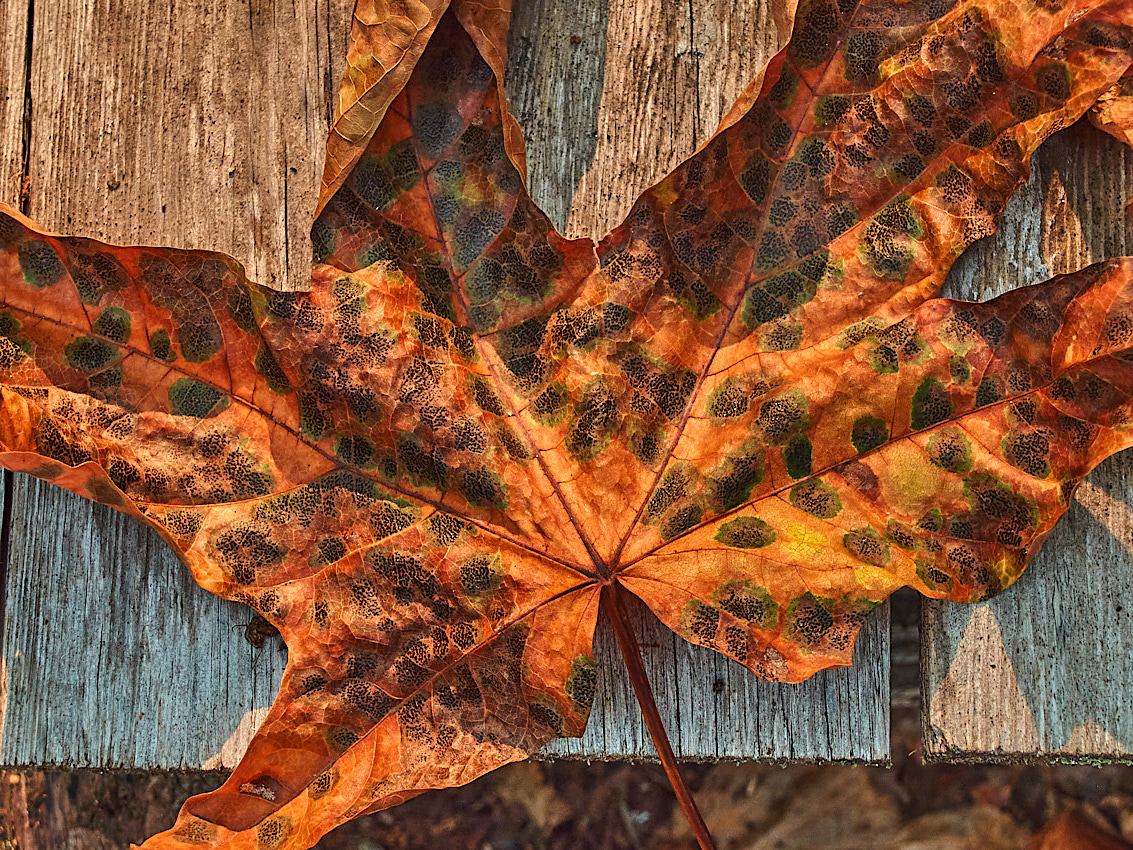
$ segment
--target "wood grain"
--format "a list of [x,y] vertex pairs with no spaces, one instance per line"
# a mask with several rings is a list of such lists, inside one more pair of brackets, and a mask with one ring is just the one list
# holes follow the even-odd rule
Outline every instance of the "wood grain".
[[[1128,452],[1103,462],[1079,489],[1071,507],[1017,585],[990,602],[976,606],[926,602],[922,623],[922,677],[925,756],[932,760],[1133,760],[1133,717],[1127,709],[1133,689],[1133,512],[1130,508],[1133,459]],[[1129,149],[1082,122],[1050,139],[1036,156],[1029,183],[1009,202],[999,234],[973,247],[954,267],[945,289],[948,296],[983,300],[1017,286],[1034,283],[1106,258],[1133,253],[1133,225],[1122,209],[1133,193],[1133,157]]]
[[[170,244],[221,250],[246,260],[251,276],[280,285],[303,285],[309,260],[308,232],[328,119],[331,62],[341,62],[348,10],[345,2],[256,3],[180,2],[162,5],[103,1],[39,4],[34,19],[30,74],[33,111],[29,150],[30,214],[49,228],[126,243]],[[278,688],[284,659],[275,652],[257,652],[241,638],[248,611],[202,592],[160,539],[119,514],[21,476],[17,481],[8,576],[8,607],[4,648],[10,691],[0,763],[19,765],[179,768],[232,765]],[[18,44],[4,62],[24,66],[24,48]]]
[[8,202],[18,201],[23,170],[24,146],[26,69],[28,0],[0,0],[0,191]]
[[[26,55],[29,0],[0,0],[0,197],[18,205],[23,174],[25,130],[30,125],[25,114],[27,69]],[[0,754],[3,749],[4,725],[9,690],[7,652],[0,652]],[[6,628],[7,562],[0,564],[0,578],[6,579],[0,591],[0,640],[3,640]],[[5,472],[3,478],[6,489],[11,473]],[[5,502],[3,509],[6,515],[11,507]],[[0,559],[7,556],[0,550]]]
[[687,4],[646,0],[610,0],[606,14],[605,73],[601,79],[601,106],[594,132],[594,155],[573,196],[565,231],[567,236],[599,238],[622,221],[639,193],[663,177],[712,135],[725,113],[750,81],[785,42],[787,33],[777,31],[773,9],[786,5],[782,0],[762,0],[752,3],[717,0]]
[[[640,602],[633,598],[629,618],[638,635],[646,670],[673,747],[679,757],[696,760],[743,759],[777,762],[851,761],[889,763],[889,606],[881,606],[865,625],[858,639],[852,668],[825,671],[796,686],[763,682],[744,668],[715,652],[691,645],[662,625]],[[594,650],[601,684],[585,735],[579,739],[559,739],[542,751],[550,757],[656,759],[656,753],[643,722],[611,628],[601,620]]]
[[[277,285],[301,285],[309,254],[307,231],[321,172],[331,80],[336,80],[344,51],[350,0],[259,3],[182,0],[164,9],[135,0],[59,0],[36,11],[31,74],[35,113],[31,143],[32,215],[49,227],[121,241],[221,249],[247,261],[251,277]],[[11,686],[0,764],[167,768],[233,765],[269,704],[282,672],[282,655],[245,644],[238,627],[248,611],[203,593],[157,537],[111,511],[29,480],[19,480],[14,510],[5,655]],[[589,0],[571,5],[542,0],[518,4],[508,75],[509,92],[528,135],[531,191],[561,225],[574,205],[576,227],[595,232],[621,216],[608,202],[614,191],[626,202],[704,140],[748,76],[775,48],[775,37],[762,32],[763,7],[717,0],[690,14],[658,2]],[[829,673],[802,686],[770,686],[714,653],[688,645],[639,608],[633,614],[660,705],[678,754],[688,757],[882,761],[888,758],[888,609],[883,607],[862,632],[858,668]],[[648,758],[653,752],[610,634],[602,628],[597,647],[603,685],[586,738],[556,743],[547,755]],[[598,175],[606,181],[606,202],[581,203],[575,189]],[[4,62],[21,69],[23,42],[7,38]],[[662,130],[667,116],[678,116],[679,130],[659,136],[663,151],[645,143]],[[625,96],[648,99],[650,109],[628,109]]]

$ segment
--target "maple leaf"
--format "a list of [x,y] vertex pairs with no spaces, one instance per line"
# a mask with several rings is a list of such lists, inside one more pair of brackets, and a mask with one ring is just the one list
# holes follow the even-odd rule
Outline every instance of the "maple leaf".
[[[279,696],[232,776],[217,791],[188,800],[174,827],[145,845],[304,848],[343,820],[472,778],[584,727],[597,680],[590,648],[602,599],[632,667],[641,665],[621,620],[619,593],[634,592],[671,628],[773,680],[794,681],[848,661],[865,614],[900,585],[940,598],[981,600],[1011,584],[1066,508],[1076,485],[1097,461],[1131,443],[1133,260],[1113,261],[981,304],[932,299],[960,251],[988,232],[1039,143],[1105,98],[1119,102],[1133,58],[1129,3],[803,2],[792,39],[753,92],[697,154],[638,200],[624,223],[598,244],[560,237],[523,188],[522,140],[500,86],[509,9],[470,1],[359,3],[313,237],[315,259],[309,292],[279,292],[248,282],[238,262],[217,253],[109,245],[45,232],[13,210],[0,211],[0,462],[129,513],[158,530],[210,592],[247,603],[281,632],[290,653]],[[1097,113],[1117,136],[1129,123],[1104,102]]]

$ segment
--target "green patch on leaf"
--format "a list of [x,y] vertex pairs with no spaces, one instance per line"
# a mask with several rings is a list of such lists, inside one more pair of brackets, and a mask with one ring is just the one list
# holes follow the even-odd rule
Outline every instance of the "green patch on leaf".
[[817,127],[825,129],[831,127],[844,117],[851,105],[849,97],[845,95],[827,95],[819,98],[816,102],[814,109],[815,123]]
[[10,311],[0,311],[0,336],[6,337],[10,339],[14,339],[22,328],[22,324]]
[[690,491],[698,476],[696,469],[691,463],[679,462],[672,465],[665,473],[659,484],[654,489],[645,505],[644,522],[649,525],[656,524],[669,509],[683,500]]
[[596,378],[586,386],[578,403],[574,405],[572,421],[565,440],[565,448],[580,462],[592,461],[607,448],[618,425],[617,401],[604,378]]
[[949,593],[953,590],[954,582],[951,576],[937,567],[935,560],[928,558],[919,558],[914,561],[916,568],[916,574],[928,589],[941,593]]
[[506,482],[496,473],[487,469],[480,469],[462,472],[459,479],[459,488],[462,495],[472,506],[477,508],[492,507],[502,511],[507,508],[508,503]]
[[92,391],[107,391],[115,389],[121,386],[124,376],[122,368],[120,364],[105,369],[91,376],[87,382]]
[[311,230],[312,252],[312,262],[321,264],[334,254],[337,238],[337,231],[327,225],[320,217],[313,224]]
[[797,434],[804,433],[810,424],[809,413],[809,403],[804,393],[799,388],[791,388],[763,402],[760,408],[754,426],[768,445],[781,445]]
[[169,334],[164,328],[159,328],[152,333],[149,340],[150,350],[155,358],[164,362],[169,363],[176,359],[176,354],[173,349],[171,339]]
[[525,464],[534,457],[534,451],[520,435],[508,423],[501,423],[494,431],[497,440],[511,459],[521,464]]
[[64,349],[64,360],[66,364],[87,374],[92,374],[102,370],[121,358],[121,353],[118,347],[102,339],[83,336],[66,345]]
[[704,515],[704,507],[696,502],[680,506],[671,511],[662,521],[660,531],[662,539],[667,540],[686,532],[700,523]]
[[587,716],[595,698],[597,687],[597,672],[594,660],[590,655],[578,655],[572,660],[570,673],[564,687],[565,692],[583,716]]
[[932,353],[930,347],[918,333],[914,333],[901,347],[898,353],[901,363],[919,365],[927,362],[930,358]]
[[745,296],[741,312],[741,318],[748,327],[753,329],[787,315],[791,308],[782,301],[768,293],[764,287],[759,284],[750,288]]
[[399,193],[384,166],[383,157],[379,155],[368,155],[360,158],[351,173],[349,183],[357,197],[378,212],[383,212],[389,209],[398,198]]
[[680,613],[680,631],[692,642],[711,646],[715,641],[720,618],[720,612],[716,607],[706,604],[702,600],[693,599],[687,603]]
[[449,473],[448,467],[437,451],[428,449],[416,435],[404,432],[398,434],[396,443],[397,457],[401,469],[415,486],[426,486],[440,489],[444,489]]
[[771,88],[769,94],[771,102],[780,110],[785,110],[789,108],[798,89],[799,78],[796,71],[788,64],[784,63],[782,67],[778,78]]
[[257,328],[255,313],[252,296],[247,286],[241,282],[237,282],[229,291],[226,305],[230,316],[239,328],[247,333],[253,333]]
[[716,296],[699,277],[694,275],[686,276],[678,272],[672,272],[665,280],[667,287],[677,301],[692,313],[697,321],[703,321],[715,314],[724,306]]
[[938,533],[943,530],[943,515],[940,509],[932,508],[925,513],[917,522],[917,528],[929,532]]
[[1053,61],[1041,65],[1034,73],[1036,88],[1057,104],[1065,103],[1070,97],[1073,90],[1072,79],[1069,67],[1065,62]]
[[18,252],[18,258],[25,282],[36,288],[42,288],[54,285],[60,282],[66,273],[63,263],[51,244],[42,240],[30,240],[20,245]]
[[852,430],[851,441],[855,449],[860,455],[884,445],[889,439],[888,427],[885,421],[872,415],[865,415],[855,420]]
[[713,605],[739,619],[748,622],[757,629],[770,630],[777,624],[779,607],[766,589],[745,581],[733,580],[725,583],[713,592],[711,600]]
[[813,478],[799,483],[792,487],[789,498],[791,505],[804,512],[821,519],[831,519],[839,514],[842,509],[842,504],[839,494],[828,484],[817,478]]
[[955,426],[943,429],[932,435],[927,445],[927,453],[932,462],[949,472],[960,474],[965,473],[971,469],[973,461],[972,448],[970,440],[965,433]]
[[750,391],[745,381],[735,378],[727,378],[715,387],[709,397],[706,407],[706,414],[712,418],[725,419],[736,418],[745,415],[750,409]]
[[958,356],[954,356],[950,358],[949,367],[950,376],[954,382],[962,386],[967,385],[971,378],[971,366],[965,357]]
[[888,565],[891,559],[890,548],[882,536],[874,528],[867,527],[848,531],[843,537],[843,545],[850,554],[858,560],[877,567],[884,567]]
[[889,541],[900,548],[908,551],[919,550],[923,547],[917,533],[912,528],[896,519],[891,518],[887,521],[885,538]]
[[[712,508],[719,514],[739,506],[749,499],[754,488],[763,481],[765,473],[765,448],[750,439],[725,457],[722,463],[705,476],[709,491]],[[695,477],[695,471],[690,468],[689,475]]]
[[880,317],[870,316],[856,323],[841,331],[835,343],[839,350],[846,350],[858,344],[864,340],[875,337],[886,327],[884,322]]
[[981,407],[1001,401],[1005,397],[1004,390],[1004,384],[1002,376],[985,376],[981,381],[977,389],[975,400],[975,407]]
[[459,567],[459,577],[461,588],[465,595],[473,599],[482,599],[495,593],[503,585],[505,574],[499,555],[491,555],[479,554],[474,556]]
[[19,337],[23,325],[10,311],[0,311],[0,338],[3,342],[2,350],[0,350],[0,368],[10,368],[25,357],[34,354],[35,347],[31,340]]
[[870,355],[870,365],[878,374],[892,374],[897,372],[900,365],[897,353],[891,346],[878,344],[873,350]]
[[786,625],[784,636],[806,650],[817,646],[827,641],[835,630],[835,621],[832,611],[834,606],[832,600],[816,596],[809,592],[791,601],[785,615]]
[[747,549],[761,548],[771,544],[777,539],[776,533],[770,525],[758,517],[750,516],[744,516],[724,523],[720,526],[714,539],[723,544],[734,548]]
[[168,392],[171,414],[203,418],[218,414],[229,406],[230,400],[228,396],[212,386],[194,378],[181,378],[174,382]]
[[284,394],[290,392],[292,387],[290,381],[267,344],[262,343],[254,362],[256,372],[262,376],[270,389],[277,394]]
[[918,431],[947,420],[954,414],[954,406],[948,391],[940,380],[931,377],[923,379],[912,397],[911,426],[913,430]]
[[220,351],[224,342],[222,332],[213,315],[209,312],[185,319],[176,329],[178,345],[184,359],[192,363],[204,363]]
[[132,322],[129,314],[123,308],[111,306],[102,311],[92,325],[92,329],[95,333],[105,337],[116,343],[126,343],[130,335]]
[[873,216],[864,228],[858,250],[863,263],[879,277],[895,280],[904,280],[915,255],[915,241],[924,236],[924,228],[911,198],[906,195],[899,195]]
[[1050,433],[1042,429],[1018,428],[1007,433],[1001,441],[1000,451],[1005,460],[1016,468],[1035,478],[1047,478],[1051,473],[1050,457],[1052,447]]
[[315,394],[300,393],[299,398],[299,422],[301,433],[309,439],[317,442],[322,439],[330,428],[330,424]]
[[340,461],[348,466],[360,469],[368,469],[374,466],[376,454],[376,447],[372,440],[365,436],[348,434],[337,438],[334,445],[334,454]]
[[764,281],[761,287],[765,292],[779,301],[786,308],[783,314],[812,300],[817,290],[816,281],[804,276],[799,270],[793,269],[781,273]]
[[810,475],[812,470],[812,445],[810,439],[803,433],[790,439],[783,449],[783,459],[789,475],[792,479],[799,479]]

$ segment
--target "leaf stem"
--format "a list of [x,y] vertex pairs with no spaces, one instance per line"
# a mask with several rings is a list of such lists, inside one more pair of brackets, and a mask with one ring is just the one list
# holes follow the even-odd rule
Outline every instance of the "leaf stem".
[[715,843],[702,818],[694,800],[679,772],[675,756],[657,708],[643,662],[638,641],[627,623],[620,585],[616,581],[602,587],[603,605],[610,619],[636,695],[648,729],[665,771],[679,803],[702,850],[716,850]]

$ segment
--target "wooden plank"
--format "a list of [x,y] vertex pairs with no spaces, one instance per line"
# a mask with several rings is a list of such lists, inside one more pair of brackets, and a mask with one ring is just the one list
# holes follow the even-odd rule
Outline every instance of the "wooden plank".
[[[753,77],[777,51],[786,34],[777,34],[770,9],[783,0],[762,0],[754,3],[720,0],[683,4],[651,0],[587,0],[586,5],[605,10],[605,72],[600,78],[601,104],[593,129],[593,154],[574,194],[564,234],[600,238],[623,220],[638,194],[658,181],[712,135],[724,114]],[[569,35],[578,35],[582,40],[574,49],[588,46],[591,28],[576,27],[571,3],[560,10],[541,12],[543,38],[560,38],[560,50],[568,50]],[[555,104],[553,88],[535,98],[535,103]],[[580,104],[578,99],[565,101],[568,122]],[[531,4],[539,9],[555,5],[542,1]],[[534,184],[539,168],[529,165]]]
[[[1129,507],[1133,457],[1126,453],[1104,462],[1081,486],[1070,509],[1018,584],[992,601],[974,607],[929,601],[924,608],[922,661],[925,756],[932,760],[1133,760],[1133,715],[1127,710],[1133,690],[1133,587],[1128,580],[1133,564],[1133,512]],[[1128,149],[1083,122],[1051,139],[1037,154],[1029,182],[1009,204],[999,234],[972,249],[954,268],[946,289],[949,296],[982,299],[1105,259],[1133,252],[1133,224],[1122,210],[1133,189],[1133,157]]]
[[[767,2],[747,3],[717,0],[686,5],[654,0],[587,0],[570,4],[535,0],[518,4],[510,39],[509,95],[528,142],[529,185],[534,197],[569,236],[599,238],[620,222],[639,193],[665,175],[709,137],[737,96],[780,46]],[[889,608],[884,605],[862,631],[853,669],[827,672],[800,686],[768,684],[718,654],[687,644],[638,605],[632,613],[660,710],[677,754],[694,759],[738,758],[887,761],[889,757]],[[603,684],[584,738],[555,741],[543,752],[556,756],[649,758],[655,756],[610,630],[600,623],[595,652]]]
[[[34,114],[30,148],[30,214],[49,228],[127,243],[172,244],[225,251],[246,259],[252,277],[278,284],[304,282],[309,258],[307,238],[329,118],[329,69],[344,57],[346,2],[232,3],[225,0],[180,0],[171,4],[77,0],[36,5],[31,73]],[[12,530],[4,652],[10,687],[0,764],[170,768],[232,765],[274,696],[282,673],[283,657],[272,651],[256,652],[240,635],[248,609],[218,600],[198,588],[162,541],[121,515],[20,475]]]
[[23,167],[25,112],[27,29],[29,0],[0,0],[0,196],[9,203],[18,206]]
[[[131,0],[129,10],[68,0],[36,12],[32,95],[65,125],[36,122],[33,138],[33,216],[51,227],[124,241],[208,247],[248,258],[252,277],[278,283],[307,258],[306,237],[328,119],[327,52],[341,60],[349,0],[274,8],[274,20],[259,7],[198,0],[156,10]],[[197,588],[156,537],[103,509],[29,481],[20,483],[13,540],[8,633],[3,646],[13,683],[0,764],[186,768],[234,764],[274,692],[282,661],[273,651],[256,655],[233,628],[246,610],[222,603]],[[698,66],[717,68],[700,85],[730,76],[733,93],[746,82],[745,72],[771,53],[727,49],[719,33],[748,36],[761,15],[720,0],[709,10],[714,30],[659,4],[593,1],[569,7],[546,0],[520,5],[512,40],[511,88],[518,115],[529,131],[531,184],[535,197],[563,221],[576,184],[618,168],[619,194],[628,200],[692,149],[714,127],[730,93],[693,91]],[[888,610],[883,608],[862,633],[859,668],[831,673],[801,687],[767,685],[716,654],[690,647],[641,611],[634,612],[652,676],[678,753],[698,758],[885,760],[888,756]],[[585,738],[556,745],[551,755],[648,757],[652,751],[608,632],[602,629],[597,645],[605,687]],[[651,110],[636,110],[643,125],[624,137],[612,114],[627,108],[613,93],[632,83],[654,93]],[[668,137],[664,162],[641,146],[667,115],[685,115],[681,136]],[[618,214],[575,202],[574,232],[603,230]],[[128,41],[114,24],[124,14],[138,21]],[[675,32],[695,47],[663,48],[663,39]],[[650,167],[627,175],[625,163],[641,156]],[[690,120],[688,102],[703,104]]]
[[[660,712],[676,754],[692,760],[758,760],[778,763],[840,761],[889,763],[889,606],[880,606],[863,628],[855,648],[854,667],[822,672],[802,684],[790,685],[761,681],[743,667],[714,652],[689,644],[664,626],[638,602],[630,610]],[[554,741],[542,752],[551,757],[656,759],[655,750],[645,728],[610,626],[600,621],[595,650],[601,685],[584,737]]]
[[[25,129],[29,123],[25,114],[27,69],[27,29],[30,0],[0,0],[0,198],[12,205],[19,205],[24,163]],[[8,674],[7,653],[0,651],[0,753],[3,748],[4,717],[8,700]],[[0,605],[7,605],[6,562],[0,564]],[[5,609],[0,607],[0,642],[4,637],[6,625]],[[5,498],[2,515],[7,516],[11,506]],[[5,484],[12,473],[5,472],[4,478]],[[0,551],[0,558],[4,558],[6,553]]]

